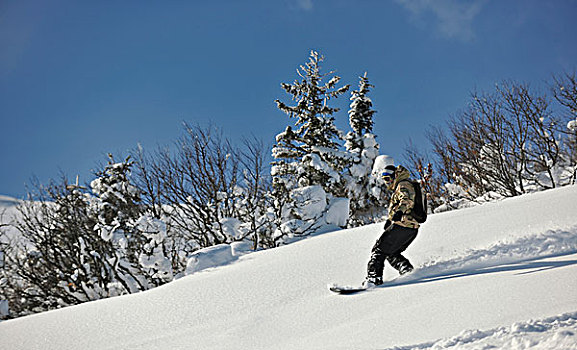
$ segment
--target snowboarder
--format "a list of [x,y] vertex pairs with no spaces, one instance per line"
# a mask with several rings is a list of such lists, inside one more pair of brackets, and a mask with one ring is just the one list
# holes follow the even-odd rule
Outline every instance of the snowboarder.
[[407,258],[402,255],[402,254],[417,236],[418,229],[420,225],[411,213],[414,207],[416,194],[415,188],[410,181],[410,175],[408,170],[402,166],[387,165],[381,175],[390,190],[393,191],[388,211],[389,215],[384,227],[384,232],[377,241],[372,250],[371,256],[368,266],[368,274],[363,286],[369,288],[383,284],[383,273],[385,260],[402,275],[412,271],[413,267]]

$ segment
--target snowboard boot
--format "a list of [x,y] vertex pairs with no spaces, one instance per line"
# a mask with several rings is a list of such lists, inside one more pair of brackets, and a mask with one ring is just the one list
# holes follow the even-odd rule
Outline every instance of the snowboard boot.
[[367,279],[363,282],[362,286],[367,289],[371,289],[383,284],[383,280],[382,277],[372,277],[370,276],[366,278]]
[[413,267],[409,265],[405,265],[401,267],[400,267],[398,271],[400,275],[404,275],[409,273],[413,271]]
[[391,256],[387,257],[388,262],[390,263],[393,268],[397,270],[400,275],[403,275],[408,273],[412,271],[413,267],[409,260],[401,254]]

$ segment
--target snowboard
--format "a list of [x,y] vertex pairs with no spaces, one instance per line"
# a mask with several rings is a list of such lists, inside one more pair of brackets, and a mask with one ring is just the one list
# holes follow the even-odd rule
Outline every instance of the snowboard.
[[369,288],[359,285],[355,286],[334,284],[328,284],[327,286],[330,291],[339,294],[344,295],[348,295],[358,293],[365,291],[369,291],[375,289],[384,288],[408,281],[411,278],[405,275],[395,277],[391,279],[387,280],[381,285]]
[[329,290],[335,293],[343,295],[346,295],[358,293],[367,290],[367,288],[362,286],[363,285],[357,286],[341,286],[334,284],[329,284],[328,286]]

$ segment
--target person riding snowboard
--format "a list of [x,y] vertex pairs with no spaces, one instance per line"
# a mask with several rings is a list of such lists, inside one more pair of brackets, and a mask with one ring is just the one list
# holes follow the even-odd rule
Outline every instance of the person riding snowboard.
[[385,260],[402,275],[412,271],[413,267],[407,258],[401,255],[415,239],[420,225],[412,214],[412,210],[415,204],[416,193],[414,185],[410,181],[410,175],[408,170],[402,166],[387,165],[381,175],[388,187],[393,193],[390,202],[388,211],[389,215],[384,227],[384,232],[377,241],[372,250],[371,256],[368,266],[368,275],[363,285],[368,288],[383,284],[383,275]]

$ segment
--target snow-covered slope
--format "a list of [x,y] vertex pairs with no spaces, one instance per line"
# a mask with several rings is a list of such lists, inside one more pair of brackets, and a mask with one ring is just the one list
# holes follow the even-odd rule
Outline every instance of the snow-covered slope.
[[1,212],[3,208],[8,208],[16,206],[18,204],[18,200],[15,199],[11,197],[0,195],[0,210]]
[[[418,268],[413,274],[397,279],[386,287],[351,296],[341,296],[330,293],[325,286],[329,283],[359,283],[363,279],[371,247],[382,230],[382,224],[324,234],[276,249],[245,255],[230,265],[209,269],[147,292],[104,300],[0,323],[0,343],[3,349],[60,349],[72,347],[83,349],[368,349],[396,347],[400,349],[455,348],[461,349],[498,348],[577,348],[577,185],[447,213],[432,215],[406,254]],[[394,271],[386,269],[388,279],[396,276]]]

